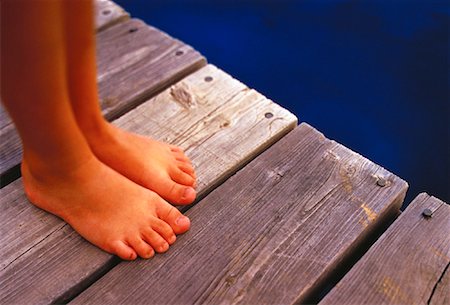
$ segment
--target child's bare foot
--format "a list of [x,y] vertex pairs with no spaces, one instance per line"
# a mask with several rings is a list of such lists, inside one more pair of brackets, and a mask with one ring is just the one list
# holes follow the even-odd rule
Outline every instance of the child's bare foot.
[[195,200],[196,194],[195,190],[196,176],[190,160],[187,157],[180,148],[142,136],[124,131],[106,122],[102,127],[94,130],[84,130],[84,134],[87,139],[92,150],[99,160],[131,180],[155,192],[165,199],[175,204],[190,204]]
[[62,218],[87,240],[104,250],[127,260],[132,260],[139,256],[143,258],[151,258],[155,252],[165,252],[176,239],[175,234],[181,234],[188,230],[190,225],[189,219],[155,193],[140,186],[129,180],[102,163],[92,156],[92,158],[70,170],[62,171],[57,168],[40,168],[37,173],[25,160],[22,164],[22,174],[25,191],[29,199],[37,206]]

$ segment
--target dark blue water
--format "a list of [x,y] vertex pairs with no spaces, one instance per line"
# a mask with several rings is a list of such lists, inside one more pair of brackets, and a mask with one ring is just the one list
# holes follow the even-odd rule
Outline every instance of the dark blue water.
[[300,121],[308,122],[327,136],[360,153],[406,180],[410,186],[406,200],[407,204],[419,193],[424,191],[450,203],[450,177],[449,44],[450,7],[445,1],[262,1],[144,1],[118,0],[117,2],[131,14],[189,44],[206,56],[209,61],[296,114]]

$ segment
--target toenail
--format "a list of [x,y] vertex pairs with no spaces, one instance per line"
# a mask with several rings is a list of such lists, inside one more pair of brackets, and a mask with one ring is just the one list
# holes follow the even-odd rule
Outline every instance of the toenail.
[[196,193],[194,189],[192,188],[186,188],[183,195],[183,199],[191,198],[191,197],[196,195]]
[[169,243],[172,244],[176,241],[176,236],[175,235],[169,238]]
[[166,251],[168,249],[169,245],[166,243],[160,246],[159,247],[159,251],[162,252]]
[[179,216],[176,220],[176,222],[175,220],[176,225],[180,226],[187,225],[190,223],[189,218],[188,218],[185,216]]

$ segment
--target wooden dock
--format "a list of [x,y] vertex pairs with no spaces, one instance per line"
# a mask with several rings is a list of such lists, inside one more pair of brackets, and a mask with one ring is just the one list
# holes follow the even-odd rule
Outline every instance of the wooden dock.
[[198,200],[191,206],[181,208],[193,223],[189,232],[180,236],[168,252],[147,260],[124,262],[88,243],[60,219],[37,208],[28,202],[22,189],[19,167],[21,156],[20,140],[8,115],[0,108],[0,170],[2,185],[0,192],[0,304],[252,304],[450,304],[450,205],[426,194],[420,194],[402,214],[399,210],[409,186],[405,181],[360,155],[329,139],[310,125],[298,122],[293,114],[211,64],[195,49],[136,19],[131,19],[125,11],[110,1],[97,0],[98,79],[102,109],[106,117],[122,128],[180,146],[192,160],[198,176]]

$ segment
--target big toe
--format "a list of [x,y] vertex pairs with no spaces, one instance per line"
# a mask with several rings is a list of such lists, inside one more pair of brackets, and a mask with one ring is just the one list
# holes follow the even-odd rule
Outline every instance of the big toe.
[[190,204],[194,201],[196,197],[196,193],[195,189],[191,186],[182,185],[182,184],[175,182],[171,177],[166,178],[164,183],[162,183],[153,189],[153,190],[166,200],[170,201],[171,203],[178,204]]
[[190,222],[189,218],[185,216],[177,209],[171,205],[165,202],[161,202],[158,208],[157,212],[159,218],[167,223],[172,227],[173,231],[177,234],[181,234],[186,232],[190,227]]

